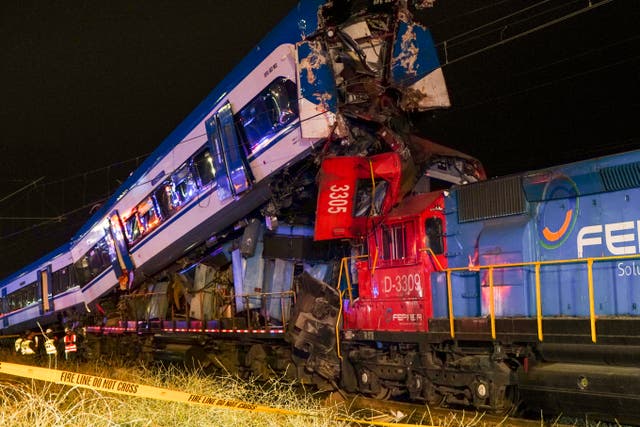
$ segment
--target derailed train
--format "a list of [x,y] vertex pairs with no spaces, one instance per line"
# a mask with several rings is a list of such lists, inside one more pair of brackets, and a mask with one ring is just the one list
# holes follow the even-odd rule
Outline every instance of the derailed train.
[[93,354],[194,363],[258,376],[285,375],[327,389],[340,389],[377,397],[406,396],[415,400],[505,411],[524,401],[530,408],[596,413],[636,421],[640,418],[638,293],[639,277],[640,214],[635,200],[640,196],[640,151],[486,181],[480,164],[471,157],[412,136],[403,112],[448,106],[447,94],[428,31],[413,22],[405,1],[337,2],[303,1],[163,143],[67,245],[0,282],[3,335],[74,318],[85,326]]
[[351,189],[358,179],[343,171],[356,161],[345,158],[330,159],[330,173],[324,174],[318,201],[318,224],[324,234],[348,232],[361,237],[364,259],[355,254],[351,274],[358,284],[347,281],[341,309],[342,324],[333,363],[340,367],[343,388],[382,397],[401,393],[430,402],[445,402],[499,410],[521,403],[523,409],[580,415],[589,414],[635,423],[640,422],[640,346],[640,320],[638,309],[640,287],[640,150],[461,186],[444,191],[414,191],[380,219],[373,217],[367,222],[332,221],[330,204],[321,204]]
[[[640,318],[637,313],[640,281],[640,213],[636,202],[640,194],[640,150],[429,192],[439,171],[428,172],[407,196],[400,197],[402,162],[395,152],[366,157],[331,157],[320,164],[315,225],[282,223],[272,230],[257,218],[193,266],[126,296],[123,320],[89,328],[96,351],[222,368],[228,371],[261,377],[280,374],[328,389],[337,389],[383,399],[398,397],[435,404],[460,405],[498,412],[516,409],[602,417],[630,423],[638,423]],[[239,282],[245,287],[243,295],[232,292]]]
[[142,164],[66,244],[0,282],[0,325],[7,334],[56,320],[64,310],[79,309],[112,292],[114,285],[126,293],[160,272],[192,264],[235,229],[244,227],[247,218],[258,209],[265,218],[274,218],[285,209],[293,211],[313,198],[313,181],[317,164],[326,156],[346,154],[368,154],[388,150],[400,151],[408,165],[416,148],[409,146],[409,128],[403,114],[410,110],[426,110],[450,105],[433,42],[427,29],[413,21],[409,7],[422,7],[421,2],[393,1],[356,2],[304,0],[276,28],[275,27]]

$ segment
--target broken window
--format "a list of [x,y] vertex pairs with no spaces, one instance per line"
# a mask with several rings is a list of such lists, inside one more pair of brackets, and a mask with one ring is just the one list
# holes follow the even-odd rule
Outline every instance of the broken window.
[[266,147],[273,140],[274,136],[298,117],[297,89],[295,83],[285,78],[278,78],[252,100],[236,114],[236,119],[243,131],[245,143],[245,149],[248,155],[252,154]]

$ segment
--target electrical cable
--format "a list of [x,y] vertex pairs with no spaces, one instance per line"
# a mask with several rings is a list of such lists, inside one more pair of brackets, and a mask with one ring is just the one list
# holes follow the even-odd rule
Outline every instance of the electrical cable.
[[533,28],[517,34],[466,54],[452,60],[447,59],[445,63],[441,67],[449,66],[453,64],[491,49],[505,44],[530,34],[546,28],[589,11],[591,11],[601,6],[611,3],[614,0],[604,0],[598,3],[588,6],[560,17],[539,25]]
[[[475,39],[481,36],[495,32],[495,29],[490,32],[482,33],[478,36],[476,36],[452,45],[450,42],[470,34],[474,33],[479,30],[485,28],[509,18],[538,7],[553,0],[544,0],[532,5],[524,8],[512,13],[499,18],[495,20],[482,25],[449,38],[446,40],[437,44],[436,47],[445,45],[449,47],[455,46]],[[519,21],[515,21],[515,23],[525,22],[530,19],[540,15],[538,14]],[[557,9],[566,5],[562,5],[553,9],[549,9],[548,11]],[[568,4],[579,2],[583,0],[575,0]],[[512,25],[512,23],[506,25]]]

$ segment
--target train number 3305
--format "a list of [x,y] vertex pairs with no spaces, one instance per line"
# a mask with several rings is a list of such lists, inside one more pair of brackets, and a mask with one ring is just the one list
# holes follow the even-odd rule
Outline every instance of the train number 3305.
[[342,186],[333,185],[330,187],[329,200],[328,204],[329,206],[327,212],[331,214],[346,213],[350,198],[350,186],[346,185]]

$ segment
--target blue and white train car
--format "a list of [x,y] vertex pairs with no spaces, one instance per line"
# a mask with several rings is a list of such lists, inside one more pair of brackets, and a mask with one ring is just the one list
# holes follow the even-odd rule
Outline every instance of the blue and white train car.
[[412,21],[406,1],[345,4],[314,0],[302,0],[162,143],[75,235],[69,243],[0,283],[0,314],[4,334],[32,327],[46,313],[57,314],[72,308],[83,309],[117,286],[126,289],[159,272],[205,242],[217,240],[217,235],[271,200],[277,205],[279,197],[270,186],[279,173],[309,158],[314,150],[339,154],[326,148],[326,143],[337,142],[336,146],[364,153],[371,147],[387,144],[387,149],[406,151],[407,142],[387,127],[391,117],[409,110],[424,110],[450,105],[431,36],[426,29]]
[[0,323],[3,329],[12,330],[11,325],[25,324],[35,328],[37,320],[45,324],[51,322],[56,316],[55,310],[59,311],[84,306],[84,298],[75,278],[69,244],[65,244],[57,250],[50,253],[28,266],[3,281],[0,295],[2,299],[2,306],[3,312]]

